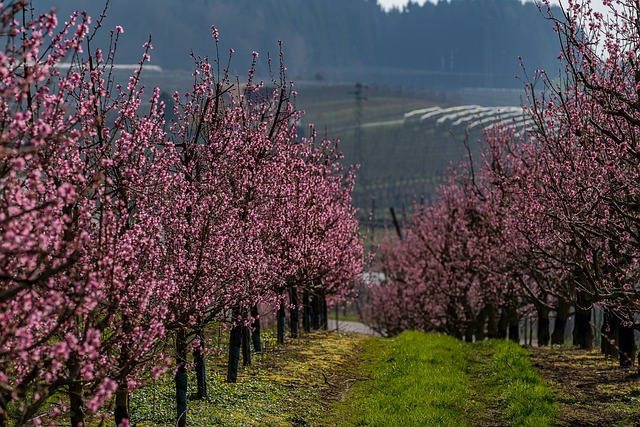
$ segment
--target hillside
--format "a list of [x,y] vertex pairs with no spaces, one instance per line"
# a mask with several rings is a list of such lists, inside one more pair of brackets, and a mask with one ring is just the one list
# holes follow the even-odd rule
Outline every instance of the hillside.
[[319,133],[326,133],[330,139],[340,139],[346,164],[359,164],[353,203],[361,209],[359,217],[363,220],[367,218],[373,206],[377,209],[376,218],[389,217],[389,206],[399,211],[411,211],[414,204],[431,198],[437,186],[449,172],[449,168],[461,161],[466,154],[465,138],[473,150],[477,149],[483,127],[491,125],[494,120],[515,121],[517,127],[522,125],[522,111],[513,100],[507,105],[491,107],[464,104],[487,101],[487,96],[472,96],[462,99],[455,94],[445,95],[427,91],[403,90],[387,87],[373,86],[363,89],[358,104],[355,85],[330,85],[306,84],[297,84],[299,91],[298,107],[306,112],[303,124],[314,123]]
[[[211,37],[211,24],[219,28],[221,61],[225,63],[229,48],[234,48],[236,57],[232,64],[232,73],[244,74],[253,50],[260,52],[263,75],[267,74],[265,61],[268,53],[277,58],[277,40],[283,40],[289,77],[296,80],[345,81],[441,89],[465,87],[520,87],[514,76],[521,73],[517,56],[525,57],[530,68],[553,69],[559,47],[549,22],[543,20],[534,2],[522,4],[519,0],[456,0],[434,4],[427,2],[422,6],[413,3],[404,11],[384,12],[373,0],[330,0],[316,1],[282,0],[202,0],[183,2],[169,0],[110,0],[104,25],[109,29],[121,24],[126,29],[118,48],[118,62],[135,64],[141,56],[141,46],[151,34],[153,43],[152,63],[166,70],[190,69],[192,62],[188,55],[192,51],[200,55],[215,55],[214,43]],[[87,8],[90,15],[97,18],[102,11],[104,1],[87,3],[76,0],[45,0],[36,2],[37,12],[55,6],[63,17],[79,8]],[[102,44],[108,37],[108,30],[102,33]]]

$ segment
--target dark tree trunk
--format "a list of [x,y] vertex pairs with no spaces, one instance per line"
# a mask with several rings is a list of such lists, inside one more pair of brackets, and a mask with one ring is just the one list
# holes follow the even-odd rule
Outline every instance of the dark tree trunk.
[[83,388],[82,383],[78,380],[74,380],[69,386],[68,391],[70,402],[70,423],[71,427],[84,427],[84,412],[82,395],[83,393]]
[[237,380],[237,376],[241,351],[243,331],[244,326],[238,319],[239,315],[234,315],[234,324],[230,332],[229,345],[229,355],[228,364],[227,381],[234,384]]
[[311,331],[312,315],[309,292],[305,289],[303,292],[303,326],[306,333],[308,333]]
[[569,318],[570,305],[568,301],[563,298],[559,298],[555,321],[554,328],[551,338],[551,344],[563,345],[565,340],[565,332],[568,316]]
[[499,316],[497,331],[497,338],[502,339],[506,339],[508,336],[509,319],[508,310],[509,309],[503,308],[500,313],[500,318]]
[[286,314],[283,300],[281,300],[280,305],[277,312],[277,342],[284,345],[285,337]]
[[186,427],[187,411],[187,391],[188,387],[187,364],[187,333],[186,329],[181,329],[177,331],[176,342],[177,371],[175,375],[176,397],[177,427]]
[[463,334],[457,314],[457,312],[453,304],[448,304],[446,311],[446,315],[445,332],[449,335],[461,340],[464,338]]
[[321,323],[323,331],[324,330],[328,330],[328,309],[325,292],[323,291],[321,294],[322,319],[322,323]]
[[254,305],[251,310],[251,315],[253,319],[252,329],[252,333],[251,335],[254,352],[258,353],[262,353],[261,338],[260,321],[259,317],[258,306]]
[[621,322],[619,328],[619,359],[620,367],[624,368],[628,368],[633,366],[633,362],[635,358],[635,350],[634,329],[631,327],[625,326],[625,324]]
[[[533,322],[534,321],[530,320],[529,327],[529,346],[532,346],[533,336]],[[547,329],[548,331],[548,328]]]
[[115,395],[115,406],[114,415],[116,427],[121,425],[125,420],[130,421],[129,404],[129,393],[126,385],[126,381],[123,381],[123,383],[118,385],[118,388]]
[[554,326],[554,330],[552,334],[551,344],[564,345],[565,339],[564,341],[564,336],[567,323],[567,318],[560,317],[556,317]]
[[[130,420],[129,405],[129,392],[126,377],[126,367],[129,363],[130,355],[129,346],[123,346],[119,357],[120,377],[118,380],[118,386],[115,395],[115,401],[114,418],[116,426],[120,426],[126,419],[127,424]],[[126,316],[123,316],[125,333],[129,332],[133,329]]]
[[195,331],[195,335],[199,343],[194,349],[193,355],[195,363],[195,369],[197,384],[197,399],[203,399],[208,397],[207,386],[206,361],[205,352],[205,339],[202,327],[198,327]]
[[475,337],[476,341],[483,341],[486,337],[485,328],[485,324],[487,320],[488,315],[488,311],[487,306],[484,306],[479,313],[476,319],[475,324]]
[[497,310],[494,304],[489,304],[487,307],[487,335],[490,339],[494,338],[498,338],[499,334],[497,316]]
[[297,290],[293,287],[291,287],[290,290],[291,307],[290,308],[290,320],[291,338],[299,338],[299,303]]
[[465,321],[463,322],[464,328],[463,334],[465,342],[473,342],[474,337],[476,328],[475,329],[476,324],[477,316],[475,316],[472,309],[468,305],[465,309]]
[[0,427],[6,427],[8,424],[8,412],[7,403],[10,398],[10,396],[8,396],[4,393],[0,393]]
[[311,299],[312,317],[312,322],[311,326],[314,331],[320,329],[321,323],[321,307],[320,298],[315,294],[313,294]]
[[70,412],[70,423],[71,427],[80,427],[84,426],[83,386],[80,377],[80,363],[79,365],[77,354],[72,354],[69,358],[68,363],[70,383],[68,387],[68,392]]
[[573,333],[573,345],[577,346],[581,349],[589,350],[593,349],[594,334],[591,322],[591,305],[586,293],[582,292],[577,292],[576,296],[575,317],[575,323]]
[[551,338],[550,333],[549,308],[542,306],[537,306],[538,324],[537,326],[538,344],[539,347],[548,346]]
[[464,340],[466,342],[473,342],[474,330],[475,330],[473,322],[468,322],[466,329],[465,327]]
[[509,309],[508,317],[509,319],[509,326],[508,328],[509,340],[519,343],[520,342],[519,329],[519,318],[517,310],[512,308],[513,309]]
[[250,366],[252,362],[251,359],[250,341],[251,337],[251,328],[248,326],[243,326],[242,331],[242,346],[243,366]]
[[605,309],[603,319],[603,323],[601,329],[601,350],[604,355],[614,358],[618,358],[619,356],[618,348],[619,338],[619,319],[609,309]]

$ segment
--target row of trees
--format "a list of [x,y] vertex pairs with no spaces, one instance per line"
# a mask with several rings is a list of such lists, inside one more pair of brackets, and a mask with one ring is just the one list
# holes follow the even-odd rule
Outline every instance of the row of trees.
[[[0,55],[0,375],[0,425],[38,425],[60,414],[70,417],[72,426],[80,426],[114,395],[116,424],[128,424],[128,395],[150,375],[158,376],[170,366],[170,355],[161,353],[167,338],[174,337],[178,426],[186,424],[187,353],[193,349],[198,375],[198,394],[206,394],[204,372],[204,327],[212,322],[228,321],[231,325],[229,380],[234,381],[240,345],[237,333],[257,322],[257,306],[284,307],[285,302],[298,306],[294,295],[303,294],[306,302],[330,295],[339,298],[350,293],[363,268],[363,251],[351,202],[354,174],[341,166],[337,145],[323,138],[298,139],[295,129],[300,115],[293,106],[293,84],[287,83],[282,58],[271,89],[252,79],[258,56],[255,52],[247,83],[232,80],[219,56],[213,61],[194,56],[193,89],[189,93],[173,95],[175,120],[166,124],[159,88],[148,91],[138,83],[153,46],[146,42],[138,70],[122,85],[112,79],[116,49],[124,29],[116,27],[105,50],[93,45],[105,14],[94,24],[86,14],[76,13],[60,26],[54,11],[36,16],[27,0],[17,0],[1,5],[3,51]],[[52,405],[51,396],[66,394],[69,406]],[[218,31],[212,27],[213,42],[218,43]]]
[[[555,80],[541,70],[526,82],[527,102],[523,112],[534,121],[533,129],[517,129],[513,126],[495,126],[485,131],[481,155],[461,166],[441,188],[433,203],[415,214],[401,242],[392,242],[381,247],[381,264],[388,280],[372,292],[368,314],[377,327],[389,335],[408,328],[443,331],[462,338],[507,337],[518,340],[518,319],[531,312],[538,318],[538,344],[563,343],[567,317],[575,316],[574,344],[587,349],[593,345],[592,310],[597,306],[604,311],[603,352],[619,354],[621,365],[632,365],[640,293],[640,87],[640,4],[631,0],[607,1],[611,13],[605,17],[592,9],[588,1],[568,1],[561,18],[543,10],[560,37],[563,74]],[[550,336],[549,313],[555,313],[555,332]]]

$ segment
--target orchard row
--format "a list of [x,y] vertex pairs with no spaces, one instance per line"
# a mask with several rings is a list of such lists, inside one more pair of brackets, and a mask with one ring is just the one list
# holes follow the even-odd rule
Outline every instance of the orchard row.
[[[1,6],[3,52],[0,61],[0,426],[48,424],[59,414],[77,427],[115,395],[117,424],[128,425],[128,395],[151,373],[156,376],[167,369],[169,359],[175,360],[178,426],[186,423],[187,352],[193,350],[201,370],[205,351],[202,330],[213,322],[226,322],[231,326],[229,379],[234,381],[242,330],[257,323],[257,305],[284,312],[285,301],[305,300],[305,307],[323,307],[325,297],[340,298],[350,294],[363,268],[363,251],[351,202],[354,174],[340,165],[341,155],[335,143],[313,136],[307,139],[298,137],[295,130],[300,116],[292,102],[295,92],[287,81],[281,55],[272,90],[253,80],[257,52],[246,83],[234,82],[218,56],[214,62],[194,55],[193,90],[173,95],[175,119],[167,124],[159,88],[148,91],[139,83],[153,46],[145,44],[139,69],[122,85],[112,79],[115,52],[123,30],[116,26],[104,51],[93,43],[101,24],[80,13],[60,25],[54,12],[34,16],[26,1],[12,1]],[[162,354],[168,337],[174,337],[175,353]],[[213,42],[218,43],[218,32],[212,27]]]
[[[561,47],[558,76],[540,70],[525,79],[526,96],[524,111],[529,122],[523,129],[505,123],[486,128],[478,157],[469,155],[466,163],[456,170],[440,189],[432,204],[416,213],[401,240],[385,244],[381,249],[381,264],[387,280],[372,291],[369,317],[383,333],[393,334],[406,329],[439,330],[468,340],[489,337],[508,337],[518,341],[518,321],[524,316],[538,318],[538,344],[564,343],[566,320],[575,315],[574,344],[587,349],[593,345],[592,311],[597,307],[605,313],[601,328],[604,353],[620,355],[620,364],[630,366],[634,358],[634,330],[639,327],[640,271],[640,5],[632,0],[606,1],[610,11],[606,17],[592,9],[588,1],[567,1],[563,16],[555,17],[543,4],[542,11],[557,32]],[[551,335],[549,322],[550,312],[555,318],[555,330]]]

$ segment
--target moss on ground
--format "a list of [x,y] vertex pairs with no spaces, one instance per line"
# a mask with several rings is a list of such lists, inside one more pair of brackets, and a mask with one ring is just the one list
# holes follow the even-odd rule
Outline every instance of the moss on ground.
[[[232,426],[236,427],[251,426],[312,426],[321,425],[328,403],[340,398],[341,392],[345,387],[340,375],[357,359],[360,344],[365,338],[357,335],[321,333],[313,333],[300,339],[290,340],[283,346],[269,345],[266,352],[253,356],[253,366],[241,367],[236,384],[225,382],[226,360],[223,356],[214,358],[208,363],[208,388],[210,397],[204,400],[195,400],[196,384],[193,374],[188,381],[190,394],[188,420],[189,426]],[[172,375],[167,374],[134,393],[131,402],[132,423],[140,427],[170,426],[175,424],[174,385]]]

